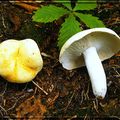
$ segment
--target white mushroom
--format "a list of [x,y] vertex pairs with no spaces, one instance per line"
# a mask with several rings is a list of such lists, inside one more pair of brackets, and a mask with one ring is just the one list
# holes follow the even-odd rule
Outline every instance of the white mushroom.
[[91,81],[93,92],[96,97],[100,97],[104,98],[107,90],[106,76],[102,65],[101,62],[102,61],[111,57],[120,50],[120,37],[113,31],[107,28],[95,28],[91,29],[85,30],[74,35],[65,43],[61,49],[59,59],[60,63],[62,63],[63,67],[69,70],[84,66],[85,65],[86,65]]
[[40,70],[42,69],[43,65],[43,61],[41,56],[40,51],[35,41],[31,39],[27,39],[19,41],[17,40],[10,39],[5,41],[0,44],[0,75],[4,78],[10,82],[19,83],[23,83],[28,82],[35,78],[35,77]]

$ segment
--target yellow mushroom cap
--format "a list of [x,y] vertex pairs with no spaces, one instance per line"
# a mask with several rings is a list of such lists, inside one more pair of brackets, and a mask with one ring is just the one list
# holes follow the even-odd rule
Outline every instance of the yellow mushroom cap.
[[35,78],[35,77],[40,70],[42,69],[43,65],[43,61],[41,56],[40,51],[35,41],[31,39],[25,39],[20,41],[16,40],[14,40],[10,39],[5,41],[0,44],[0,75],[4,78],[10,82],[19,83],[23,83],[28,82]]

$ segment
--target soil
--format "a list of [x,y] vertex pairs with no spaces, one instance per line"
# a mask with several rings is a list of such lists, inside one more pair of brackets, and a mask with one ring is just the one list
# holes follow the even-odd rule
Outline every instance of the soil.
[[[96,119],[105,118],[119,119],[120,117],[120,54],[118,53],[111,58],[102,62],[106,73],[108,89],[107,94],[104,99],[98,99],[93,95],[91,86],[90,79],[87,72],[86,67],[78,68],[74,70],[69,71],[64,69],[59,62],[59,50],[57,46],[57,39],[59,32],[60,26],[63,20],[63,18],[55,22],[46,24],[33,22],[32,19],[33,12],[13,3],[5,1],[7,2],[0,2],[0,42],[9,39],[17,39],[19,40],[27,38],[31,38],[35,40],[39,46],[43,58],[44,64],[42,71],[37,75],[35,79],[31,82],[23,84],[16,84],[10,83],[5,80],[0,76],[0,118],[3,119],[48,119],[52,118],[61,119],[70,119],[79,118],[88,119],[92,118]],[[119,7],[119,3],[115,2],[116,3],[110,3],[106,2],[104,3],[98,3],[98,7],[94,10],[93,14],[101,19],[107,27],[113,29],[120,36],[120,26]],[[40,6],[42,5],[37,3],[31,4],[28,2],[29,5],[34,6]],[[48,3],[41,3],[44,4],[50,4]],[[42,88],[43,90],[39,89]]]

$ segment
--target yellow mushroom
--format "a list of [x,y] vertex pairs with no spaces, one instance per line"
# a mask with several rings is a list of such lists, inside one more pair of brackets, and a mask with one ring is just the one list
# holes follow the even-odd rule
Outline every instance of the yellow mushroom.
[[5,41],[0,44],[0,75],[8,81],[10,82],[19,83],[23,83],[28,82],[35,78],[35,77],[40,70],[42,69],[43,65],[43,61],[41,56],[40,51],[35,41],[31,39],[25,39],[20,41],[11,39]]

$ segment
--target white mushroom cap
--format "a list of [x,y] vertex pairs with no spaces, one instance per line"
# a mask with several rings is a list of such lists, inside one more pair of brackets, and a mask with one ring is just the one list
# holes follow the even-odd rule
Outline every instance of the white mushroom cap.
[[41,56],[40,51],[35,41],[31,39],[26,39],[18,41],[19,40],[17,40],[10,39],[5,41],[0,44],[0,75],[4,78],[10,82],[19,83],[23,83],[28,82],[35,78],[35,77],[40,70],[42,69],[43,65],[43,61]]
[[63,46],[61,49],[59,59],[60,63],[62,63],[63,67],[69,70],[80,67],[85,65],[83,55],[82,53],[87,49],[90,47],[96,47],[97,51],[98,54],[101,60],[102,61],[111,57],[120,50],[120,38],[115,32],[110,29],[106,28],[95,28],[91,29],[85,30],[74,35],[69,39],[67,41]]

